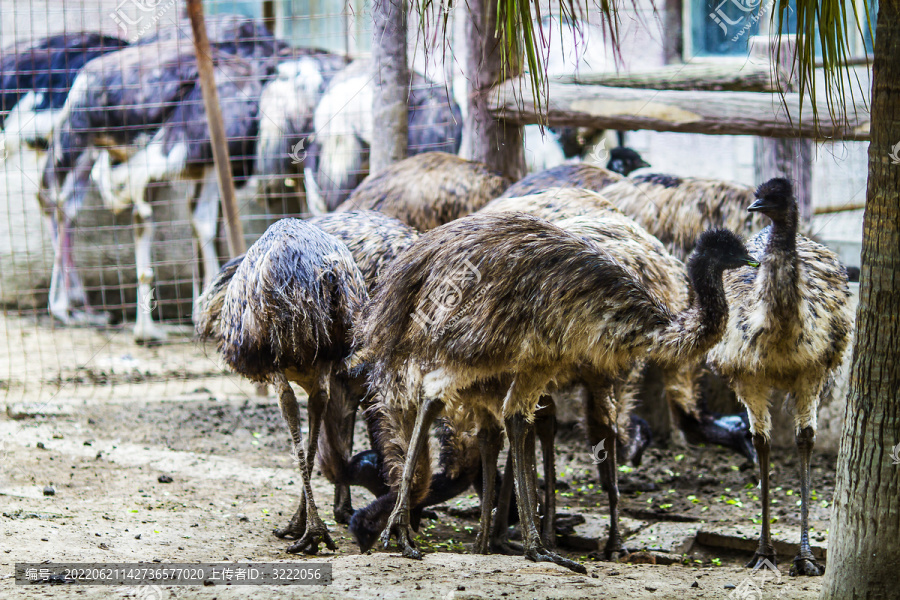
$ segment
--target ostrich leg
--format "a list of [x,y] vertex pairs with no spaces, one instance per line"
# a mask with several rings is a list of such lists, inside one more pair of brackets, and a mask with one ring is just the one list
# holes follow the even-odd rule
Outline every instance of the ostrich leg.
[[815,430],[808,426],[799,430],[796,435],[796,443],[800,457],[801,477],[801,532],[800,551],[794,559],[789,573],[793,576],[799,575],[814,576],[822,575],[824,571],[815,559],[810,548],[808,531],[809,527],[808,520],[810,488],[810,462],[811,454],[815,444]]
[[506,419],[506,429],[510,444],[515,474],[515,484],[520,523],[523,535],[525,557],[535,561],[553,562],[585,575],[587,570],[583,565],[565,558],[544,548],[536,526],[535,496],[536,482],[535,469],[528,466],[533,463],[533,458],[529,461],[527,453],[529,430],[530,426],[524,415],[516,413]]
[[[479,554],[490,554],[491,534],[493,530],[491,526],[491,515],[494,503],[497,460],[502,442],[501,431],[498,425],[494,422],[489,422],[479,428],[478,435],[482,465],[482,483],[483,489],[481,499],[480,529],[475,544],[475,552]],[[502,516],[507,519],[507,514]]]
[[154,277],[151,258],[151,249],[155,228],[152,211],[148,203],[141,203],[134,206],[133,219],[135,235],[135,258],[138,280],[138,307],[136,321],[133,334],[135,342],[139,343],[164,341],[167,337],[167,333],[155,323],[152,317],[152,311],[155,305],[153,281]]
[[769,474],[770,443],[768,437],[762,434],[756,433],[753,437],[753,442],[759,460],[760,478],[760,497],[762,505],[762,525],[758,548],[753,557],[745,566],[749,568],[756,568],[764,566],[764,561],[769,560],[772,565],[776,565],[776,554],[771,539],[770,521]]
[[203,282],[202,289],[207,289],[218,272],[220,267],[215,245],[215,239],[217,231],[219,204],[218,185],[214,168],[205,168],[203,180],[198,184],[199,191],[194,198],[192,217],[192,226],[199,245],[199,249],[203,267]]
[[422,557],[421,553],[415,546],[412,536],[410,517],[410,490],[415,473],[419,457],[427,443],[428,430],[436,417],[443,408],[444,404],[437,396],[429,395],[424,401],[417,413],[414,427],[407,453],[396,503],[381,537],[382,544],[387,547],[392,536],[396,536],[402,548],[403,556],[418,559]]

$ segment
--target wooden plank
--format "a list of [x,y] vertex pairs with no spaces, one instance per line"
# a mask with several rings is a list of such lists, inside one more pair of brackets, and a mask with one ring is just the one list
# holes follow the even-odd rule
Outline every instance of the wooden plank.
[[813,121],[812,104],[808,97],[803,100],[802,122],[797,121],[801,114],[799,93],[787,93],[783,95],[747,92],[654,90],[550,82],[548,107],[545,115],[538,114],[533,102],[531,90],[527,79],[517,78],[501,83],[491,91],[489,99],[490,111],[495,117],[518,125],[542,123],[551,126],[580,126],[600,129],[665,131],[717,135],[751,135],[790,138],[835,139],[864,141],[869,139],[869,112],[863,102],[847,103],[848,123],[832,123],[825,102],[818,102],[820,121],[818,128]]
[[625,73],[607,72],[580,73],[573,75],[565,75],[554,78],[557,82],[632,88],[646,88],[666,90],[742,91],[759,92],[780,92],[779,83],[783,86],[787,82],[787,78],[783,70],[777,71],[778,81],[768,64],[747,62],[741,65],[710,63],[686,64],[673,64],[662,67]]

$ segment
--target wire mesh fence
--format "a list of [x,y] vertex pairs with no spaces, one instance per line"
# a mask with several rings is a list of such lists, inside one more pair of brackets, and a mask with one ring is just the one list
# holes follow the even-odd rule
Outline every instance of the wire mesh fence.
[[[192,311],[198,293],[229,257],[190,23],[183,3],[172,0],[87,0],[80,2],[4,2],[0,46],[0,207],[5,223],[0,229],[0,295],[4,348],[0,380],[7,400],[45,401],[80,389],[111,392],[131,382],[159,381],[166,393],[178,394],[200,378],[221,373],[220,365],[193,340]],[[277,219],[334,209],[367,174],[372,122],[371,16],[364,0],[259,2],[210,0],[204,3],[219,102],[226,130],[233,178],[247,246]],[[410,84],[410,152],[459,149],[462,118],[445,65],[454,59],[447,53],[438,59],[413,56],[417,71]],[[135,342],[164,342],[164,347],[140,348]]]

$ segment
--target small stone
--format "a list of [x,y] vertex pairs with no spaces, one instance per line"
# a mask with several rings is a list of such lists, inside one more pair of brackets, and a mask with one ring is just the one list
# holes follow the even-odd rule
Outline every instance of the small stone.
[[139,533],[134,536],[134,539],[139,540],[141,539],[141,535],[143,535]]
[[38,442],[35,446],[39,449],[46,449],[44,443],[42,442]]
[[99,544],[99,548],[101,549],[108,550],[109,548],[107,544],[102,542]]
[[733,584],[725,584],[724,587],[724,589],[734,589],[737,587]]
[[49,539],[47,538],[41,538],[41,541],[49,542]]
[[464,585],[458,585],[457,587],[457,591],[465,591],[465,589],[466,589]]
[[94,440],[87,440],[83,442],[84,447],[85,446],[92,446],[92,441]]
[[645,586],[645,590],[652,592],[654,592],[659,588],[649,585],[647,586]]
[[55,490],[53,486],[49,485],[43,488],[43,495],[46,496],[54,496],[55,494]]
[[169,476],[164,474],[165,475],[160,475],[158,478],[158,482],[161,483],[167,484],[168,483],[172,483],[173,481],[172,477]]
[[247,522],[250,520],[249,519],[245,514],[239,513],[237,516],[238,520],[242,522]]
[[212,580],[208,579],[206,579],[203,581],[203,585],[206,586],[214,586],[215,584]]
[[698,582],[696,581],[694,581],[691,586],[693,588],[698,588],[700,587]]
[[97,537],[101,537],[101,534],[100,533],[96,533],[95,531],[95,536]]

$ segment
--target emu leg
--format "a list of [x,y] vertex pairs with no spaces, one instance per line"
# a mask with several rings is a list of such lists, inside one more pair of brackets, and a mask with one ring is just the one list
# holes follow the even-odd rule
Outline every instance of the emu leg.
[[762,506],[762,524],[759,545],[752,559],[744,566],[755,569],[764,566],[764,561],[768,560],[772,565],[776,565],[776,556],[771,539],[770,520],[769,474],[770,443],[767,437],[761,434],[754,434],[753,439],[754,446],[759,460],[761,490],[760,495]]
[[405,557],[418,559],[422,557],[421,553],[415,546],[413,539],[410,518],[410,490],[415,473],[419,457],[426,445],[429,428],[445,404],[438,398],[431,397],[426,399],[418,411],[403,470],[397,501],[381,537],[384,548],[388,546],[392,536],[396,536],[402,548],[402,553]]
[[[339,462],[335,483],[335,490],[333,512],[336,522],[343,524],[349,524],[353,512],[350,489],[351,480],[350,469],[353,440],[353,434],[358,406],[356,399],[350,396],[349,389],[345,387],[339,398],[332,398],[331,406],[336,407],[335,416],[336,422],[332,423],[326,418],[326,428],[330,452],[337,454],[333,459]],[[346,385],[341,381],[337,381],[332,384],[333,388],[339,385]],[[336,434],[339,439],[333,439]]]
[[551,549],[556,548],[556,527],[555,523],[556,511],[556,500],[555,496],[556,484],[555,458],[554,447],[557,425],[555,410],[552,398],[544,397],[541,401],[549,403],[542,409],[537,412],[535,423],[535,433],[540,440],[543,460],[544,480],[543,518],[541,522],[541,538],[546,548]]
[[809,544],[808,521],[810,486],[811,481],[810,474],[810,459],[815,443],[815,431],[810,427],[805,427],[796,433],[796,443],[800,457],[801,469],[801,532],[800,551],[794,559],[789,573],[793,576],[801,575],[812,576],[821,576],[825,570],[818,564],[813,555]]
[[509,554],[520,554],[524,551],[521,546],[508,540],[509,518],[514,486],[512,455],[511,450],[507,457],[503,476],[497,499],[497,507],[494,516],[491,530],[490,553]]
[[527,442],[529,425],[523,414],[516,414],[506,419],[506,428],[509,439],[515,474],[515,484],[520,522],[523,535],[525,557],[535,561],[553,562],[585,575],[587,570],[583,565],[565,558],[544,548],[536,526],[535,496],[536,482],[535,469],[529,467],[529,463],[533,461],[534,452],[530,462],[527,456]]
[[152,311],[155,307],[153,280],[154,276],[151,264],[151,246],[155,229],[152,212],[146,202],[135,206],[133,213],[133,222],[135,230],[135,260],[138,279],[137,314],[133,334],[135,342],[140,343],[165,341],[167,334],[153,320]]
[[[293,553],[305,552],[311,554],[317,554],[320,543],[324,543],[329,550],[336,550],[337,546],[333,541],[324,523],[319,516],[311,486],[311,472],[314,461],[322,417],[328,400],[325,390],[316,390],[309,395],[308,406],[309,433],[305,455],[302,449],[298,446],[295,451],[301,471],[303,475],[304,497],[306,508],[306,530],[302,537],[288,548],[286,552]],[[299,440],[299,411],[295,410],[293,421],[296,426]],[[296,398],[293,404],[296,410]]]
[[606,460],[599,464],[598,468],[601,484],[608,494],[610,518],[609,536],[603,552],[604,556],[607,560],[617,560],[629,552],[624,545],[618,522],[618,512],[617,508],[619,497],[617,482],[616,432],[609,426],[601,425],[597,432],[601,439],[611,440]]
[[482,484],[483,488],[481,500],[480,530],[475,543],[475,552],[479,554],[489,554],[492,528],[491,519],[494,501],[497,461],[502,441],[500,428],[495,424],[490,424],[482,427],[478,432],[479,443],[481,452],[482,470]]
[[[288,427],[292,443],[292,457],[299,462],[300,455],[304,454],[302,446],[302,436],[300,427],[299,408],[294,392],[285,376],[280,373],[273,377],[272,382],[279,397],[279,403],[284,420]],[[301,496],[298,508],[286,526],[273,531],[277,538],[299,539],[306,531],[306,516],[305,485],[301,489]],[[304,461],[300,463],[301,477],[305,478],[305,456]]]

